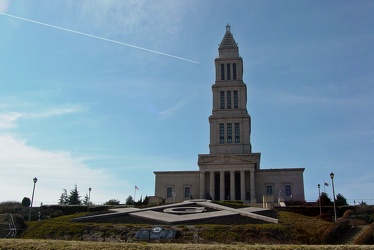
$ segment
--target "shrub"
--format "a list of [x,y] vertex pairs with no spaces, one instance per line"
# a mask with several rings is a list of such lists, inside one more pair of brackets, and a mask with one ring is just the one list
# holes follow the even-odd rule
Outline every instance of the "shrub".
[[344,213],[342,218],[344,219],[348,219],[354,214],[354,210],[350,209],[348,211],[347,209]]
[[357,237],[354,243],[355,244],[363,245],[372,244],[374,243],[374,223],[372,223],[366,230]]
[[[77,213],[87,212],[87,206],[77,205],[44,205],[41,207],[43,215],[48,215],[54,211],[55,210],[60,210],[62,211],[64,215],[76,214]],[[107,211],[109,207],[110,206],[106,206],[102,205],[98,206],[94,205],[89,207],[90,212],[98,212]]]
[[324,221],[331,222],[332,220],[332,215],[329,213],[323,213],[316,218],[318,218]]
[[292,234],[290,237],[293,241],[292,242],[299,244],[320,244],[321,235],[332,223],[296,213],[288,212],[279,212],[279,223],[289,227]]
[[60,210],[54,210],[50,215],[51,218],[54,218],[64,215],[62,211]]
[[348,230],[351,226],[349,224],[349,220],[347,219],[343,219],[343,218],[332,224],[322,233],[321,238],[321,243],[324,244],[333,244],[339,237],[341,235]]
[[307,204],[303,201],[297,201],[292,200],[288,201],[285,201],[286,206],[303,206]]
[[13,220],[17,229],[26,229],[27,227],[26,223],[25,222],[24,217],[18,214],[14,214],[12,215],[13,219]]
[[357,208],[355,210],[357,215],[358,214],[368,214],[372,213],[372,208],[371,210],[370,206],[366,205],[360,205],[355,207]]
[[112,199],[108,200],[108,201],[103,204],[105,205],[119,205],[120,203],[120,201],[116,199]]
[[0,202],[0,214],[9,213],[17,213],[23,210],[24,210],[20,202],[12,201],[3,201],[5,202]]

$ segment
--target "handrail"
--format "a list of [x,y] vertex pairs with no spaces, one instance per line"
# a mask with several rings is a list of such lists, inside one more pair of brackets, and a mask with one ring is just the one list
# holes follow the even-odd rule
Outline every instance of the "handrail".
[[11,213],[7,213],[6,215],[8,219],[9,231],[9,232],[6,237],[11,237],[15,238],[17,234],[17,230],[15,225],[13,217]]

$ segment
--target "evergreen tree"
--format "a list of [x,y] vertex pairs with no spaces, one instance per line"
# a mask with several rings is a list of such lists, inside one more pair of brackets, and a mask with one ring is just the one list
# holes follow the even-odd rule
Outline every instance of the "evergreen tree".
[[321,205],[324,206],[328,206],[332,205],[332,201],[331,200],[328,196],[327,193],[323,192],[322,192],[320,197],[321,198],[316,201],[319,202],[321,201]]
[[148,195],[147,197],[146,195],[142,203],[144,205],[148,205],[149,201]]
[[339,192],[336,197],[336,205],[339,206],[343,206],[348,205],[346,198],[341,194]]
[[132,196],[131,195],[129,196],[128,197],[126,200],[125,204],[128,205],[134,205],[135,203]]
[[141,202],[143,202],[142,195],[139,200],[136,202],[135,201],[135,206],[140,206],[144,203]]
[[89,203],[90,206],[93,205],[91,201],[89,201],[89,197],[87,193],[86,194],[83,200],[83,205],[86,205],[86,207]]
[[77,186],[76,183],[74,189],[71,190],[68,198],[68,204],[71,205],[80,205],[82,202],[80,198],[80,197],[79,193],[77,189]]
[[22,199],[22,203],[21,201],[22,206],[27,207],[29,207],[31,205],[31,201],[30,198],[26,197],[25,197]]
[[68,198],[67,191],[66,189],[63,189],[63,192],[60,197],[59,201],[59,205],[67,205],[69,202]]

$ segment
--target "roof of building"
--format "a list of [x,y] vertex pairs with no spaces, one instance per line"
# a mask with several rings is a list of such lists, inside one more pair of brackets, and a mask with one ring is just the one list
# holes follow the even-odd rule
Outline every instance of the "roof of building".
[[224,59],[235,58],[235,59],[239,58],[239,49],[237,44],[230,30],[230,26],[228,23],[226,27],[226,32],[220,44],[218,49],[219,51],[219,58]]
[[237,43],[236,43],[234,38],[230,30],[230,26],[228,23],[226,27],[226,32],[224,36],[220,45],[219,44],[219,49],[229,49],[238,48]]

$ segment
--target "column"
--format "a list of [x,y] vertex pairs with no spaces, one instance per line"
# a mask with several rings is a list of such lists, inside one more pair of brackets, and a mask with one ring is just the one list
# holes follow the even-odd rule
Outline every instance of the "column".
[[214,171],[210,171],[210,190],[209,192],[212,199],[213,201],[215,198],[215,173]]
[[230,171],[230,200],[235,200],[235,171]]
[[241,201],[244,201],[246,197],[245,188],[245,172],[246,171],[242,170],[240,172],[240,185],[241,191],[240,189],[241,197]]
[[200,197],[201,199],[205,199],[205,193],[206,195],[205,186],[205,173],[204,171],[200,171]]
[[250,173],[250,189],[251,203],[257,203],[256,198],[255,185],[256,187],[255,182],[255,174],[254,170],[251,170]]
[[221,201],[225,200],[225,182],[224,171],[220,171],[220,199]]

